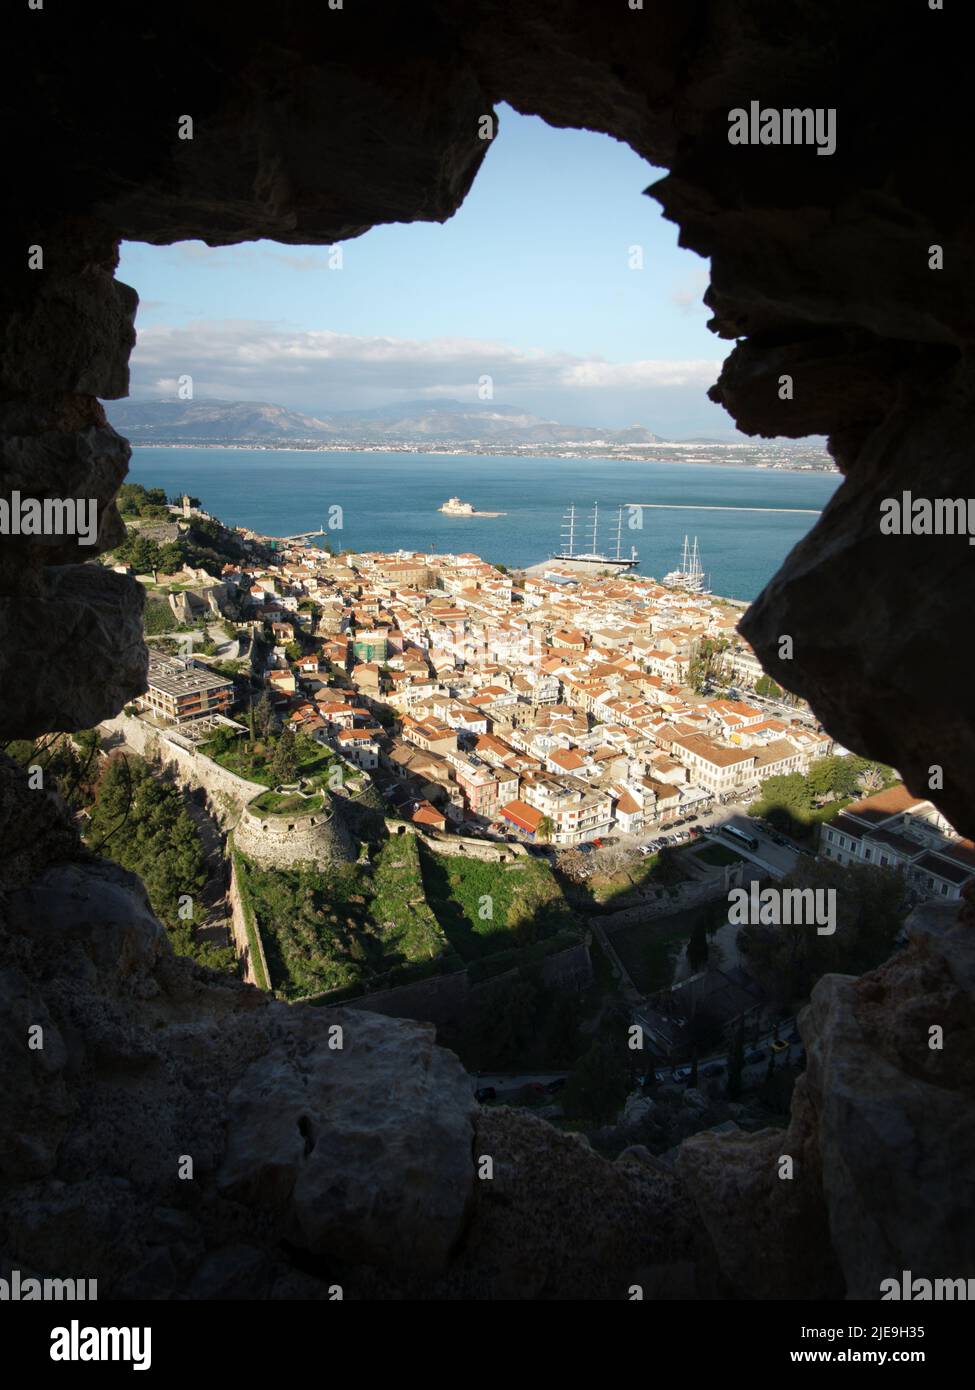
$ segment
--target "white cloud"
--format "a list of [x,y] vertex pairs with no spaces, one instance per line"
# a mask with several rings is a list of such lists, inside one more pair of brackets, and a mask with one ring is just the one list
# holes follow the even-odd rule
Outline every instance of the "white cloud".
[[670,295],[671,301],[685,313],[697,312],[702,313],[707,312],[707,307],[702,303],[703,296],[710,283],[709,269],[703,268],[694,271],[682,280]]
[[575,388],[644,388],[649,389],[674,388],[698,385],[706,388],[716,380],[721,368],[721,359],[669,360],[652,359],[641,361],[615,364],[597,360],[581,362],[564,370],[562,378],[564,385]]
[[519,349],[497,341],[449,337],[426,340],[344,334],[326,330],[306,331],[257,320],[199,321],[177,327],[147,327],[141,330],[133,359],[133,395],[168,394],[170,382],[185,374],[193,375],[195,394],[294,403],[297,393],[303,403],[340,409],[350,395],[355,406],[366,396],[395,400],[398,395],[475,397],[479,378],[490,375],[497,389],[522,395],[606,391],[651,391],[689,387],[705,390],[718,376],[720,360],[646,360],[620,364],[563,353]]

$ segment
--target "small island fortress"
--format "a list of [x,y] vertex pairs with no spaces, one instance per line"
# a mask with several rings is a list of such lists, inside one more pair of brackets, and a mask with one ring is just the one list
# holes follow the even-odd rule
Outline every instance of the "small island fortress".
[[438,510],[442,513],[453,516],[468,516],[495,517],[507,515],[503,512],[479,511],[474,509],[473,505],[454,496],[445,501]]

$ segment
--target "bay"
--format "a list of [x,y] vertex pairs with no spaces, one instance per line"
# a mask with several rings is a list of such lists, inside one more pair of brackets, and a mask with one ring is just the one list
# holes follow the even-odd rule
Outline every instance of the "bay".
[[[758,469],[745,466],[557,458],[198,448],[134,448],[128,481],[163,487],[169,496],[187,490],[222,521],[279,537],[312,529],[328,521],[330,506],[342,507],[342,529],[328,533],[334,550],[472,552],[512,568],[537,564],[559,549],[563,513],[572,502],[577,508],[576,550],[590,548],[592,503],[600,507],[599,548],[608,553],[614,548],[617,508],[625,503],[688,504],[704,507],[823,508],[841,482],[839,474]],[[714,593],[747,601],[755,597],[818,518],[809,512],[652,510],[642,511],[642,529],[629,529],[624,511],[623,554],[635,543],[639,556],[638,573],[659,577],[679,565],[684,534],[698,538],[702,564]],[[478,509],[507,513],[495,518],[458,518],[441,515],[436,509],[454,493]]]

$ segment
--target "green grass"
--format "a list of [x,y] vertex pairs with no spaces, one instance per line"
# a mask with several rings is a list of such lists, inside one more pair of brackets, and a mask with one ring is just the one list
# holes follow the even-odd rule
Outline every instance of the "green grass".
[[564,897],[549,865],[541,860],[520,857],[508,865],[457,856],[437,855],[425,846],[419,850],[425,894],[448,940],[466,962],[497,952],[530,945],[581,924]]
[[258,795],[249,805],[249,809],[261,814],[308,816],[320,813],[325,805],[325,797],[319,793],[312,796],[305,796],[293,793],[281,793],[269,790]]
[[[265,743],[259,740],[252,745],[247,737],[242,736],[224,750],[218,752],[211,741],[200,745],[200,752],[231,772],[244,779],[270,787],[274,785],[271,770],[274,750],[273,743]],[[316,745],[299,762],[296,778],[310,779],[315,785],[320,785],[327,780],[328,771],[335,759],[331,751]]]
[[334,990],[356,992],[396,984],[408,976],[458,967],[460,963],[423,896],[415,836],[402,836],[385,841],[371,866],[350,865],[320,870],[302,867],[289,870],[261,869],[240,855],[237,862],[260,929],[273,988],[287,999]]

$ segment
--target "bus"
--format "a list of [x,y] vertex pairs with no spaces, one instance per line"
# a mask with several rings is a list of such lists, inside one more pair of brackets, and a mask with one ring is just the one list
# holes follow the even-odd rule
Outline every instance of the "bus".
[[758,840],[752,836],[733,826],[721,827],[721,833],[744,845],[753,852],[758,850]]

